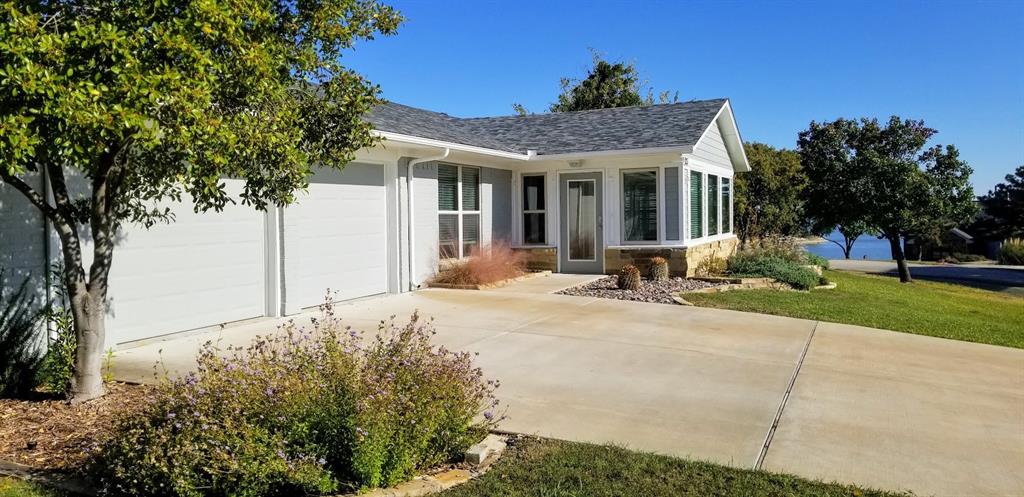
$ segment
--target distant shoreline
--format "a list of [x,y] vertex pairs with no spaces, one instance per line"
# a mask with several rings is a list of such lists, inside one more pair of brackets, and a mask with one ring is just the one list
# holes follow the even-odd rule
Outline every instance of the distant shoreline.
[[798,245],[814,245],[824,243],[828,241],[826,238],[819,236],[809,236],[807,237],[795,237],[794,240]]

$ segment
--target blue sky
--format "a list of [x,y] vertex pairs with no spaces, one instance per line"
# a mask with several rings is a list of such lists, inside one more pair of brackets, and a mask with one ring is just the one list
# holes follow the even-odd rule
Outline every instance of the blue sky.
[[973,168],[976,193],[983,193],[1024,161],[1024,1],[978,2],[705,2],[411,1],[391,0],[408,19],[396,36],[358,44],[355,51],[345,56],[345,63],[381,86],[386,99],[459,116],[511,115],[511,103],[520,102],[533,112],[544,112],[557,95],[561,76],[583,77],[594,48],[610,59],[633,61],[654,90],[678,90],[682,100],[731,97],[744,140],[794,148],[797,134],[812,120],[829,120],[839,117],[887,117],[892,114],[921,119],[940,132],[932,142],[956,144]]

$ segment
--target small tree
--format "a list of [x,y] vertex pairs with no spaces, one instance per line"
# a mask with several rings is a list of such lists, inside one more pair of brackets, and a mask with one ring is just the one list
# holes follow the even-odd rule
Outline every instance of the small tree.
[[[107,292],[117,230],[125,222],[152,223],[173,220],[173,213],[156,202],[192,197],[195,211],[218,210],[238,201],[258,209],[291,202],[295,191],[306,187],[313,164],[340,167],[353,158],[354,150],[374,144],[369,125],[360,118],[378,99],[379,89],[340,64],[341,54],[358,40],[395,32],[401,18],[393,9],[374,0],[255,0],[247,2],[122,0],[36,1],[7,2],[0,6],[0,179],[17,189],[50,220],[61,241],[65,286],[74,318],[78,346],[71,395],[79,401],[102,395],[101,365]],[[90,268],[83,267],[82,233],[88,231],[94,244]],[[225,191],[224,177],[242,179],[245,188],[237,200]],[[52,194],[52,200],[28,177],[42,174]],[[84,197],[73,193],[80,184],[86,188]]]
[[745,149],[752,171],[735,176],[735,195],[734,212],[738,235],[744,245],[750,240],[770,236],[799,234],[802,230],[803,209],[801,193],[806,183],[806,178],[801,168],[799,155],[795,151],[775,148],[761,143],[746,143]]
[[[812,233],[824,237],[841,248],[846,259],[850,259],[853,246],[858,238],[871,230],[867,223],[862,200],[866,187],[855,160],[854,151],[844,144],[855,129],[857,123],[841,119],[829,126],[815,129],[813,140],[802,141],[799,152],[802,166],[807,178],[807,185],[803,192],[807,226]],[[844,237],[842,242],[826,237],[836,230]]]
[[[822,123],[812,122],[809,129],[800,133],[798,143],[802,161],[811,183],[819,180],[821,198],[808,202],[824,209],[830,201],[836,205],[831,208],[845,213],[843,223],[859,223],[888,240],[902,282],[912,282],[902,245],[903,237],[942,228],[947,229],[969,218],[974,210],[972,189],[969,182],[971,168],[959,158],[957,149],[952,146],[924,149],[926,142],[935,134],[935,130],[925,127],[923,121],[905,120],[893,116],[884,127],[876,119],[846,120]],[[837,195],[830,198],[828,186],[834,186]],[[827,219],[828,214],[812,214]]]

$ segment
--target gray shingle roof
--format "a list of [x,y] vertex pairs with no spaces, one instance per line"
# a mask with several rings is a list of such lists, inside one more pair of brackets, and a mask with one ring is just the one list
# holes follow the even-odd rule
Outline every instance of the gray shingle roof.
[[573,112],[478,118],[458,118],[444,114],[393,103],[386,103],[373,109],[367,118],[378,130],[510,152],[523,153],[532,149],[541,155],[664,147],[682,147],[695,145],[727,99],[715,99],[648,106],[615,108]]

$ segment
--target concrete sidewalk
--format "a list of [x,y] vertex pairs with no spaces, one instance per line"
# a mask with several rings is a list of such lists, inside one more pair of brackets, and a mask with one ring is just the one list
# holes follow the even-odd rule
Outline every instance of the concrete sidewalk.
[[[396,314],[401,319],[416,309],[436,320],[438,342],[453,348],[478,352],[477,362],[488,376],[502,380],[499,396],[509,411],[502,429],[572,440],[626,444],[630,447],[751,468],[763,459],[765,468],[808,476],[939,495],[1024,495],[1024,351],[795,319],[721,310],[554,295],[525,285],[493,291],[428,290],[337,305],[336,312],[354,326],[373,331],[380,319]],[[118,379],[149,381],[159,355],[173,375],[190,369],[198,345],[211,338],[236,345],[273,330],[276,323],[270,320],[230,327],[218,333],[204,334],[119,351],[113,365]],[[766,443],[778,418],[780,423],[766,448]]]

